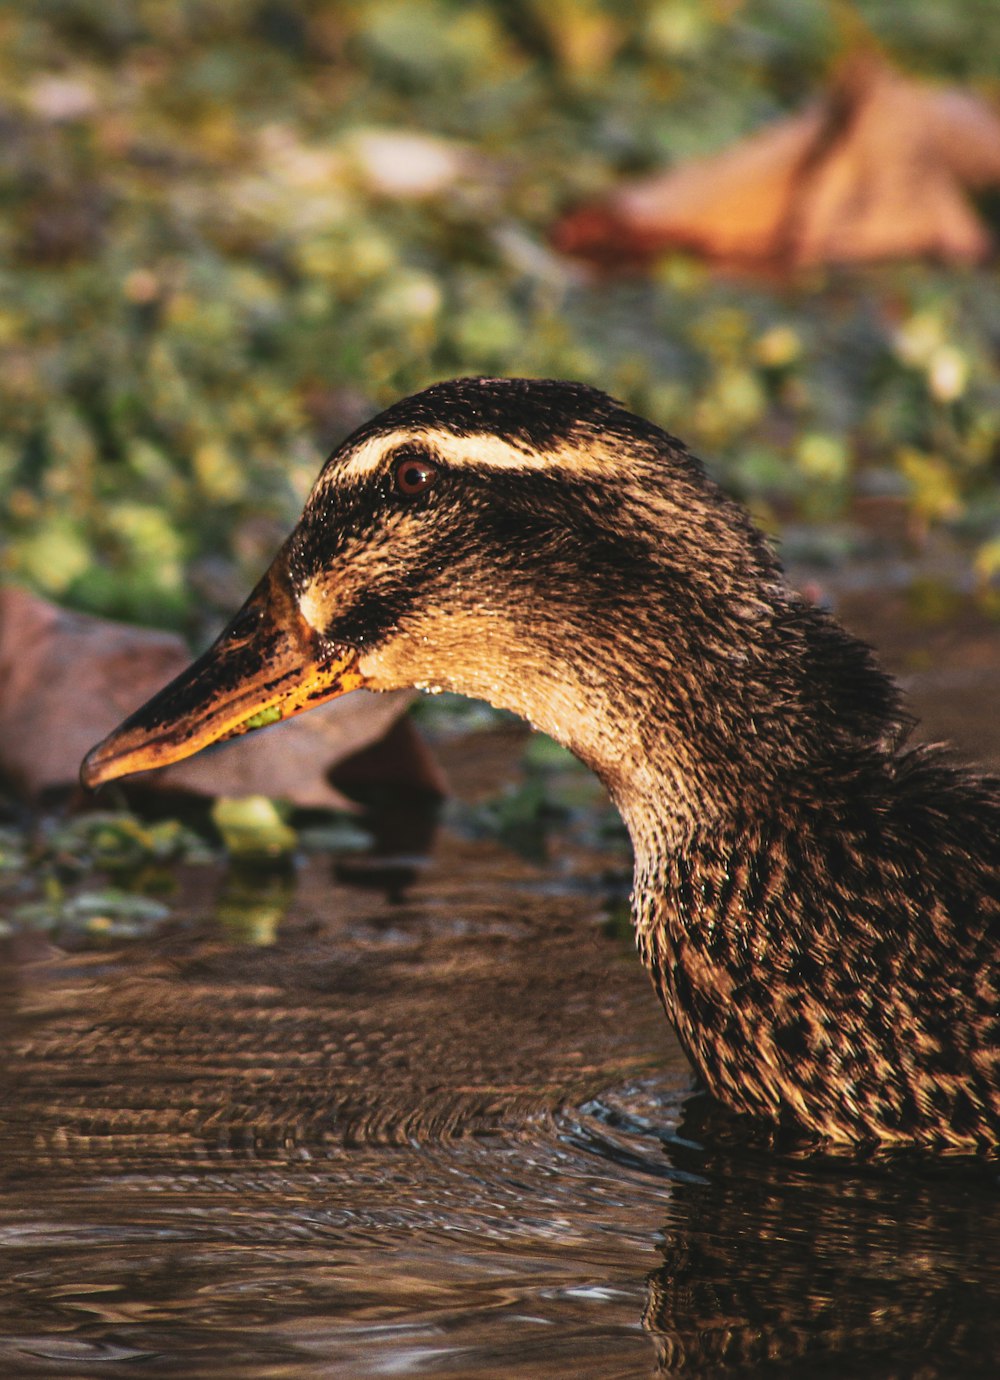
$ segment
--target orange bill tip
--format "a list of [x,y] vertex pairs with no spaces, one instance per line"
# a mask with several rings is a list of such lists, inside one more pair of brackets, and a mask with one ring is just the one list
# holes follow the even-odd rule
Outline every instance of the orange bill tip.
[[81,767],[80,780],[89,790],[129,774],[162,767],[184,759],[217,742],[296,715],[364,685],[354,648],[328,645],[302,617],[277,561],[240,611],[210,649],[89,752]]

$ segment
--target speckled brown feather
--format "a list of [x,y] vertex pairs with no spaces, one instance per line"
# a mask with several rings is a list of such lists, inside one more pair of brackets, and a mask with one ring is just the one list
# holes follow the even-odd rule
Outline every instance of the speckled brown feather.
[[971,1151],[995,1145],[1000,1118],[1000,983],[996,961],[1000,916],[993,851],[1000,833],[1000,807],[994,790],[958,776],[932,754],[914,752],[881,769],[868,765],[803,783],[766,816],[735,818],[728,829],[664,860],[642,886],[638,925],[641,950],[679,1036],[710,1090],[732,1107],[783,1125],[801,1127],[825,1146],[922,1143],[940,1150]]

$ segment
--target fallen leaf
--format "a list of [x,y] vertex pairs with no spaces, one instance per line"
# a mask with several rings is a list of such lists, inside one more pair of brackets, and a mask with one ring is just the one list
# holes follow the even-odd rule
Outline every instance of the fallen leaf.
[[483,162],[465,145],[420,131],[370,128],[355,131],[343,144],[343,151],[354,171],[370,192],[392,199],[417,200],[443,194],[479,169]]
[[623,184],[604,201],[580,208],[564,217],[552,232],[556,248],[605,268],[636,265],[668,249],[691,251],[724,266],[783,273],[810,265],[924,257],[959,263],[979,262],[991,251],[991,240],[966,193],[1000,183],[1000,116],[987,102],[967,92],[910,80],[869,54],[850,60],[826,94],[802,113],[770,126],[716,155],[655,176]]
[[212,808],[212,819],[222,838],[227,851],[232,856],[246,859],[257,858],[276,858],[290,855],[295,850],[297,839],[295,831],[284,822],[273,801],[266,796],[247,796],[242,798],[218,797]]
[[48,75],[37,78],[29,85],[25,93],[25,100],[29,109],[43,120],[54,123],[82,120],[93,113],[99,105],[99,97],[92,85],[84,78],[70,76]]

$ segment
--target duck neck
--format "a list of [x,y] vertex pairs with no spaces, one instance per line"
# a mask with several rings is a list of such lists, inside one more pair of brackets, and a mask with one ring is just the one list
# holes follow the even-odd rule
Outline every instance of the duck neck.
[[[578,670],[573,700],[587,708],[564,728],[563,739],[605,782],[630,831],[640,874],[652,875],[660,858],[683,854],[699,840],[731,836],[747,818],[763,820],[780,813],[790,795],[833,789],[845,771],[851,776],[861,764],[880,773],[894,751],[905,723],[894,686],[874,663],[869,649],[850,637],[824,613],[783,588],[778,597],[758,608],[748,637],[746,627],[716,629],[711,639],[695,625],[671,622],[667,636],[646,635],[619,657],[619,666],[630,667],[627,681],[607,671]],[[663,647],[666,653],[655,666],[639,658],[636,645]]]

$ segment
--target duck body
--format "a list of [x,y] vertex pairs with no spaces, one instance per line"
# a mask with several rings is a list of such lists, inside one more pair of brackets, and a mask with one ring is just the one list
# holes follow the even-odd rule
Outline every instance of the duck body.
[[953,770],[916,751],[880,771],[864,767],[790,788],[779,811],[732,820],[728,828],[662,860],[636,887],[638,945],[683,1045],[711,1092],[732,1107],[809,1137],[825,1148],[920,1144],[939,1151],[971,1152],[996,1146],[999,1122],[996,867],[992,859],[1000,829],[1000,809],[989,787],[956,782]]
[[570,748],[604,780],[630,831],[635,851],[634,913],[639,950],[684,1047],[709,1090],[729,1106],[834,1150],[912,1144],[947,1152],[994,1151],[1000,1142],[1000,788],[930,750],[906,748],[907,721],[895,689],[866,648],[785,584],[773,553],[740,506],[724,495],[678,441],[591,388],[549,381],[469,379],[440,384],[395,405],[347,439],[324,466],[300,522],[245,606],[204,656],[88,756],[82,774],[88,785],[185,756],[268,715],[281,718],[353,687],[451,689],[517,712]]

